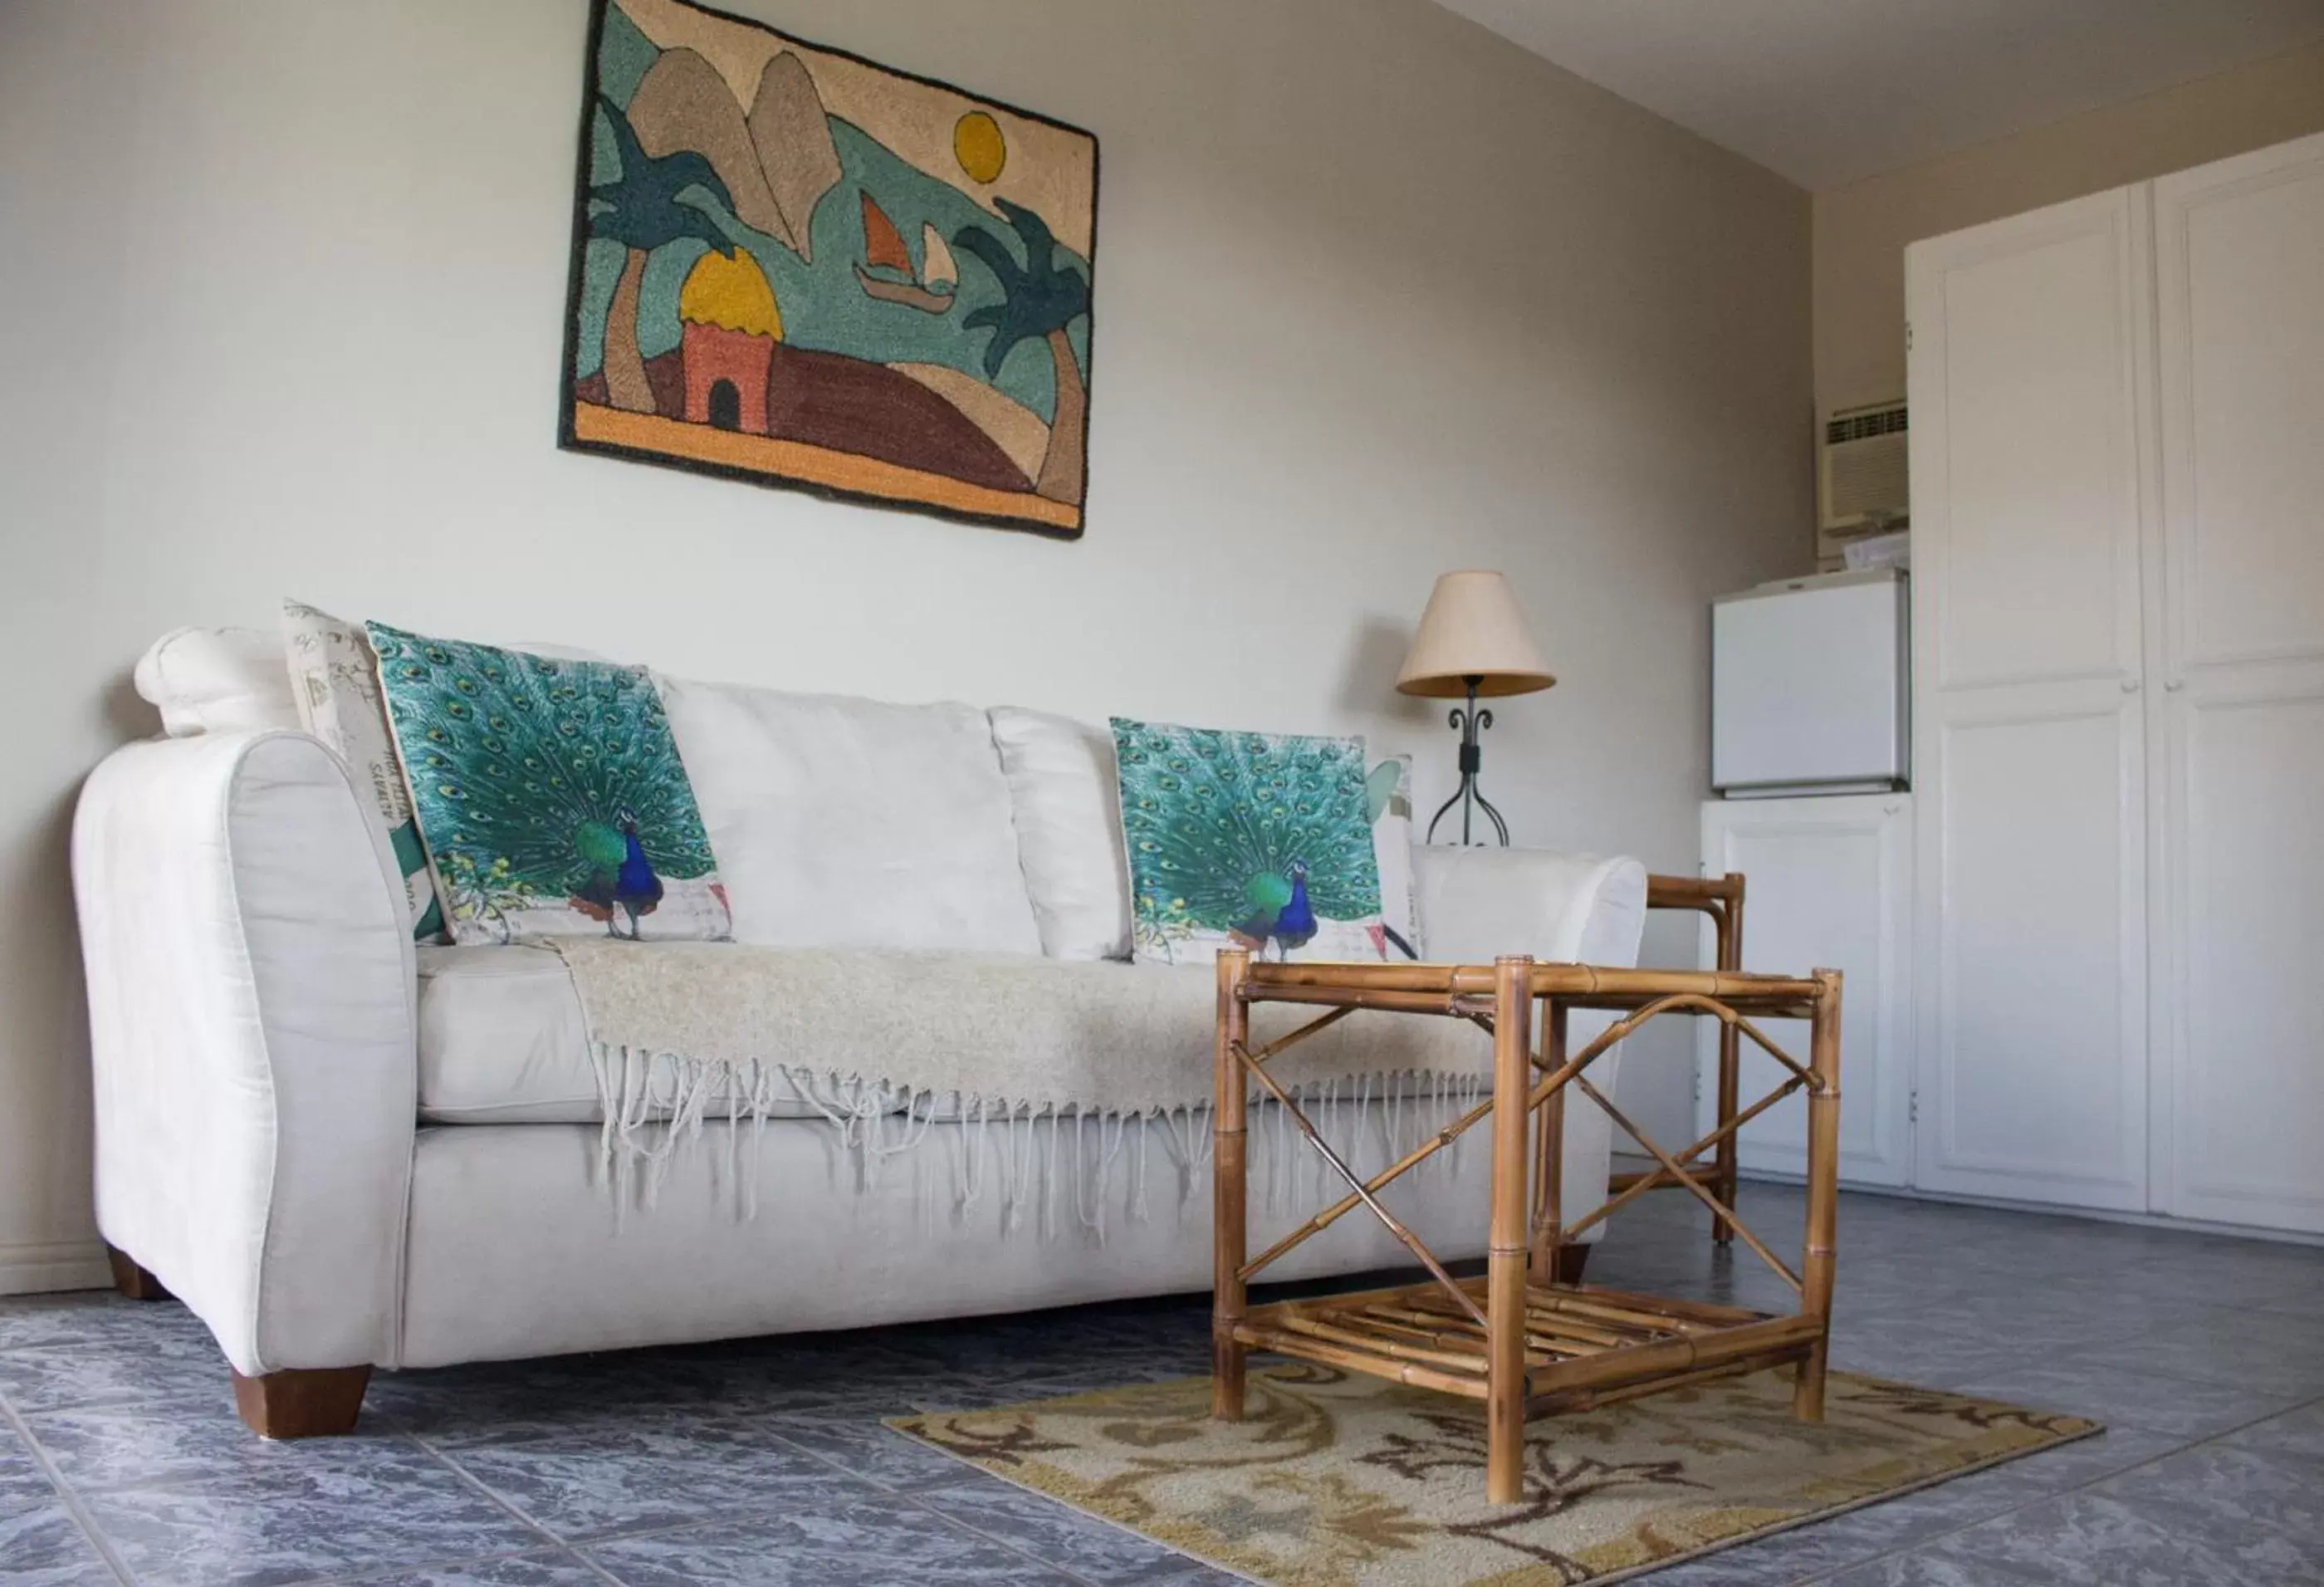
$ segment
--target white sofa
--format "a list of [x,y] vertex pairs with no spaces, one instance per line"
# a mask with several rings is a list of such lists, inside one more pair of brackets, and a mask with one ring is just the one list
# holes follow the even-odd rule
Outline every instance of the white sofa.
[[[556,955],[525,947],[413,946],[387,848],[346,764],[295,726],[273,636],[213,631],[171,635],[138,670],[170,733],[119,749],[93,772],[80,798],[72,849],[92,1022],[97,1221],[133,1282],[162,1285],[212,1328],[260,1430],[296,1435],[352,1419],[364,1371],[992,1312],[1206,1287],[1210,1220],[1207,1171],[1184,1160],[1185,1130],[1149,1122],[1145,1149],[1121,1154],[1094,1210],[1079,1179],[1035,1207],[960,1195],[965,1127],[940,1121],[916,1149],[870,1178],[816,1109],[746,1127],[715,1121],[672,1156],[652,1200],[616,1193],[600,1166],[599,1106],[574,989]],[[1183,990],[1184,1019],[1157,1037],[1208,1053],[1211,973],[1093,962],[1128,893],[1102,789],[1103,734],[1029,714],[895,706],[668,682],[663,687],[730,893],[738,937],[816,951],[1011,954],[1012,985],[1161,976]],[[1646,900],[1637,861],[1429,847],[1415,852],[1416,924],[1430,958],[1471,961],[1517,951],[1543,959],[1635,964]],[[1480,1251],[1486,1225],[1482,1142],[1450,1169],[1397,1187],[1416,1231],[1448,1258]],[[1288,1278],[1399,1265],[1404,1250],[1369,1218],[1345,1219],[1270,1275]],[[1589,1106],[1569,1107],[1563,1196],[1570,1217],[1603,1201],[1609,1158],[1606,1120]],[[906,922],[815,890],[868,865],[881,893],[933,867],[946,888],[984,890],[913,909]],[[1263,1242],[1319,1205],[1318,1186],[1258,1164],[1252,1234]],[[1365,1167],[1386,1162],[1379,1100],[1319,1109]],[[345,1410],[307,1418],[264,1407],[266,1387],[309,1384],[353,1379]],[[1458,1021],[1402,1021],[1423,1042],[1484,1039]],[[961,855],[1008,843],[1006,875]],[[827,753],[800,755],[799,733],[831,733]]]

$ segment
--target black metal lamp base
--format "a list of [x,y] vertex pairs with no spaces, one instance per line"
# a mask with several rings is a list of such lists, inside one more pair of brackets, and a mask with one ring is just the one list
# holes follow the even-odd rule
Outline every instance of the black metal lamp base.
[[1494,829],[1500,846],[1509,846],[1509,833],[1505,820],[1477,786],[1482,761],[1479,732],[1490,727],[1493,720],[1489,708],[1480,710],[1477,704],[1477,689],[1480,677],[1466,678],[1466,706],[1451,709],[1448,724],[1462,734],[1459,752],[1460,786],[1432,817],[1425,841],[1434,843],[1436,827],[1457,803],[1462,808],[1461,844],[1467,846],[1475,841],[1472,835],[1474,812],[1480,809]]

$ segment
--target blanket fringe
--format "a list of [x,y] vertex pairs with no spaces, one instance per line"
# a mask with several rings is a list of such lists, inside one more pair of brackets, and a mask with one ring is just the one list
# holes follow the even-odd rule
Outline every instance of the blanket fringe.
[[[896,1158],[918,1158],[938,1121],[954,1124],[948,1166],[915,1174],[916,1198],[947,1197],[955,1222],[998,1195],[1004,1232],[1032,1225],[1043,1238],[1060,1232],[1059,1202],[1080,1231],[1102,1244],[1118,1174],[1127,1168],[1126,1217],[1148,1222],[1149,1147],[1158,1142],[1175,1167],[1178,1204],[1183,1210],[1206,1181],[1213,1145],[1208,1103],[1125,1110],[914,1090],[792,1065],[690,1059],[683,1055],[595,1044],[591,1049],[602,1108],[597,1168],[619,1208],[655,1204],[681,1151],[700,1149],[706,1124],[723,1125],[723,1149],[710,1157],[715,1186],[732,1195],[742,1216],[756,1216],[758,1147],[770,1118],[817,1118],[833,1130],[861,1190],[875,1189]],[[1399,1158],[1483,1098],[1489,1083],[1477,1075],[1410,1071],[1332,1077],[1289,1088],[1294,1101],[1312,1118],[1339,1120],[1353,1162],[1370,1160],[1370,1130],[1379,1130],[1379,1165]],[[1253,1121],[1254,1186],[1266,1211],[1306,1210],[1344,1190],[1321,1154],[1309,1150],[1283,1107],[1259,1101]],[[1466,1137],[1418,1168],[1414,1177],[1458,1174]]]

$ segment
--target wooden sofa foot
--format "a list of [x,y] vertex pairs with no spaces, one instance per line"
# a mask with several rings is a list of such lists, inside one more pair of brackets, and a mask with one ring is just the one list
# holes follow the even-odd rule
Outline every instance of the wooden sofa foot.
[[1558,1247],[1554,1266],[1554,1281],[1560,1285],[1577,1286],[1582,1284],[1587,1259],[1593,1247],[1587,1244],[1567,1244]]
[[174,1297],[152,1273],[144,1269],[124,1252],[108,1244],[106,1250],[114,1284],[118,1292],[128,1298],[143,1302],[168,1301]]
[[233,1371],[235,1399],[240,1417],[261,1436],[272,1439],[293,1439],[348,1435],[354,1431],[373,1368],[366,1365],[342,1369],[286,1370],[253,1378]]

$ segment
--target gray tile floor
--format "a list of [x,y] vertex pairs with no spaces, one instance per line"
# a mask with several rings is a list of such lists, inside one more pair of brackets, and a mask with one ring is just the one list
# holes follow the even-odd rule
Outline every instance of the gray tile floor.
[[[1011,1400],[1205,1370],[1206,1301],[1196,1297],[940,1325],[401,1374],[375,1379],[358,1437],[294,1444],[262,1444],[235,1420],[216,1348],[183,1309],[88,1295],[0,1302],[0,1582],[281,1583],[325,1581],[547,1587],[693,1583],[1011,1583],[1184,1587],[1231,1578],[991,1479],[882,1429],[881,1415]],[[2324,1250],[1851,1195],[1843,1200],[1836,1352],[1840,1365],[2103,1417],[2107,1435],[1655,1574],[1656,1587],[1912,1584],[2324,1582]],[[1714,1254],[1700,1213],[1666,1194],[1618,1220],[1591,1278],[1774,1307],[1784,1297],[1751,1257]],[[1762,1230],[1796,1228],[1799,1196],[1779,1186],[1750,1186],[1744,1208]]]

